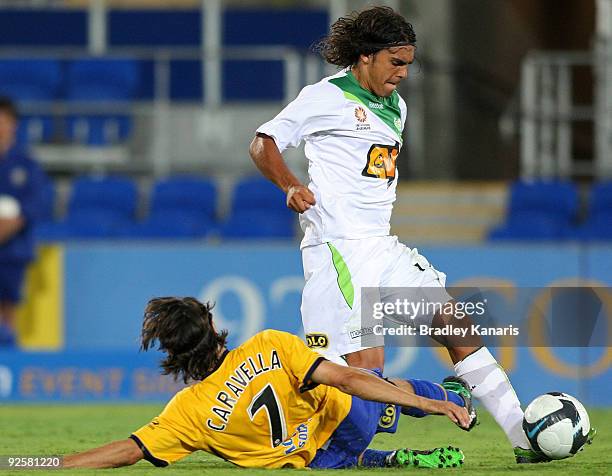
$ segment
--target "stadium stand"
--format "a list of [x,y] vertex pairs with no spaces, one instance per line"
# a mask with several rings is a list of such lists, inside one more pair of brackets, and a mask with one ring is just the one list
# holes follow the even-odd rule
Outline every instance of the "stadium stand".
[[70,63],[67,70],[67,83],[66,99],[73,101],[128,101],[132,99],[139,82],[139,74],[137,62],[129,59],[121,59],[106,58],[102,59],[82,59]]
[[[129,102],[134,98],[139,84],[139,71],[137,62],[129,59],[119,59],[106,58],[102,59],[86,59],[75,61],[69,64],[67,74],[67,82],[66,99],[70,101],[117,102]],[[131,118],[126,115],[112,115],[72,115],[68,117],[66,135],[71,142],[82,143],[93,146],[100,146],[122,142],[127,139],[132,128]]]
[[124,230],[124,236],[132,238],[198,238],[207,236],[216,229],[217,192],[215,184],[210,180],[184,176],[176,176],[159,180],[153,185],[148,216],[144,222],[128,227]]
[[48,115],[30,115],[26,116],[21,116],[17,132],[16,141],[19,146],[25,146],[52,142],[54,135],[54,127],[53,118]]
[[266,179],[257,177],[243,179],[236,184],[232,196],[231,214],[221,227],[221,235],[225,238],[235,239],[254,238],[293,238],[295,234],[295,214],[286,207],[285,196],[279,189]]
[[10,97],[18,101],[47,101],[55,99],[58,95],[62,77],[61,72],[61,67],[59,61],[47,59],[5,59],[0,61],[0,93]]
[[590,198],[589,214],[585,223],[575,231],[574,237],[580,240],[593,241],[608,240],[612,240],[612,181],[596,183],[591,189]]
[[578,206],[578,197],[575,185],[569,182],[543,181],[524,182],[518,181],[511,186],[510,195],[510,201],[505,224],[492,230],[489,236],[491,240],[506,240],[510,239],[527,240],[568,239],[571,235]]
[[68,116],[66,123],[66,136],[70,142],[92,146],[101,146],[121,143],[127,140],[133,127],[131,118],[124,115],[90,115],[84,116],[81,115],[77,116]]
[[60,224],[60,234],[62,228],[65,236],[73,238],[98,238],[117,237],[121,235],[124,229],[132,226],[134,222],[138,196],[136,185],[131,179],[123,177],[89,177],[83,176],[74,180],[68,206],[68,213],[65,221]]

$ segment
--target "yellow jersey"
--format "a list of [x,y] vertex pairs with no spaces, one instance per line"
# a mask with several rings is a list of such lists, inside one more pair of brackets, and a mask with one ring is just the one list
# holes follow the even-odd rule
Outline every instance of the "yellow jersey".
[[197,450],[202,450],[216,455],[239,466],[276,468],[285,467],[301,468],[307,466],[350,411],[352,397],[335,388],[323,385],[317,386],[310,379],[312,373],[323,359],[320,355],[308,348],[302,340],[291,334],[274,330],[264,330],[237,348],[226,353],[217,369],[203,380],[177,393],[158,417],[131,435],[143,450],[146,459],[159,466],[165,466],[178,460]]

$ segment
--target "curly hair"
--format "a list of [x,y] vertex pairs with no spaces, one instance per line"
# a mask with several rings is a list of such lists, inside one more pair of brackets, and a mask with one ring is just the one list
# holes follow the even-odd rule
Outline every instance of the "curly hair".
[[383,49],[397,46],[416,45],[416,36],[412,26],[399,14],[389,7],[383,6],[377,6],[339,18],[331,27],[330,33],[314,46],[314,50],[320,53],[328,63],[344,68],[357,64],[360,56],[373,54]]
[[157,343],[157,348],[167,354],[160,364],[165,375],[172,375],[176,381],[180,376],[186,384],[190,380],[202,380],[215,369],[219,358],[219,351],[225,347],[228,333],[224,330],[220,333],[216,333],[212,325],[212,305],[208,303],[204,304],[192,297],[158,297],[150,300],[145,309],[141,337],[141,349],[146,351]]
[[19,114],[16,105],[9,97],[3,96],[0,99],[0,112],[3,112],[11,116],[14,120],[18,120]]

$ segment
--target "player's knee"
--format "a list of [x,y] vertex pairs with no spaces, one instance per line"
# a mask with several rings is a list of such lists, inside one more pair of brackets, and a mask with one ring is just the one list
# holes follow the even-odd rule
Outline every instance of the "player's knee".
[[141,460],[144,456],[143,452],[139,446],[132,440],[128,440],[133,444],[129,445],[124,453],[123,465],[127,466],[135,464]]

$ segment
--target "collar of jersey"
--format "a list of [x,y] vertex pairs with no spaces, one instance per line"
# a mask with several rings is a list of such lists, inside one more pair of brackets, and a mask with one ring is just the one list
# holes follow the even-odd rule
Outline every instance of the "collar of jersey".
[[[401,132],[401,111],[399,105],[399,95],[395,90],[390,97],[380,97],[368,90],[362,87],[349,68],[344,76],[342,76],[330,79],[330,82],[341,89],[346,99],[358,102],[378,117],[396,134],[401,144],[402,141]],[[369,103],[379,104],[383,105],[382,109],[374,108],[370,107]]]
[[203,380],[211,375],[219,369],[219,368],[222,364],[229,353],[229,349],[225,348],[224,351],[219,359],[215,365],[210,371],[205,374],[202,380]]

